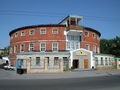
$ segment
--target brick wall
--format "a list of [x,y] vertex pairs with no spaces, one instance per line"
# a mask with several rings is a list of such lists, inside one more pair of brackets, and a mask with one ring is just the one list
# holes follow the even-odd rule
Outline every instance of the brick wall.
[[[20,53],[20,45],[24,44],[25,45],[24,52],[28,52],[29,50],[29,44],[32,43],[34,44],[34,50],[36,51],[40,51],[40,43],[45,43],[46,45],[46,49],[47,51],[51,51],[52,49],[52,44],[53,42],[57,42],[58,44],[58,50],[66,50],[66,36],[64,35],[64,31],[68,29],[68,27],[63,26],[59,26],[59,25],[57,26],[47,26],[27,28],[22,28],[13,32],[10,34],[11,38],[10,41],[10,45],[12,50],[10,56],[10,60],[15,61],[16,59],[16,54],[19,53]],[[93,30],[94,31],[90,30],[87,30],[86,28],[86,30],[81,26],[75,26],[71,25],[69,28],[69,29],[82,30],[83,30],[82,38],[82,42],[80,42],[80,46],[81,48],[85,48],[85,45],[88,44],[90,45],[90,51],[93,51],[93,46],[96,45],[98,49],[100,47],[99,43],[100,41],[98,37],[99,37],[99,34]],[[45,29],[46,30],[46,34],[40,34],[40,30],[42,29]],[[58,30],[58,34],[53,34],[52,31],[53,29],[57,29]],[[85,30],[86,31],[90,34],[89,35],[87,38],[84,34]],[[33,35],[30,35],[30,30],[34,30],[35,31]],[[17,47],[16,53],[14,53],[14,46],[18,46]],[[21,32],[25,32],[25,36],[21,36]],[[93,32],[96,36],[94,39],[93,34]],[[15,36],[17,32],[17,37],[15,37]]]
[[[100,36],[95,32],[87,30],[86,29],[83,33],[82,37],[82,41],[80,45],[81,48],[85,48],[85,46],[87,43],[90,47],[90,51],[93,51],[93,46],[96,45],[97,49],[100,48]],[[89,34],[89,36],[85,36],[84,33],[85,32],[87,31]],[[93,33],[97,36],[95,37],[92,36]],[[100,52],[100,51],[99,50],[99,52]]]

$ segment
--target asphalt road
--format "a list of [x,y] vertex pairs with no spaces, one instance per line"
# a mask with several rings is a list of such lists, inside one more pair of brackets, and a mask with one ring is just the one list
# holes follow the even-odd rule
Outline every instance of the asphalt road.
[[0,80],[0,90],[120,90],[120,75],[113,75],[111,76],[106,76],[96,77],[80,78],[74,78],[58,79],[37,79],[39,80],[35,79],[25,80],[26,79],[21,79],[7,80],[9,79],[4,80]]

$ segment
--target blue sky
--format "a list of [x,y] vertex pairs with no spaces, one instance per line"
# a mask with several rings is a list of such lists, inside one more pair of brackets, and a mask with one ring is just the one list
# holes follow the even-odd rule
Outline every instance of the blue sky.
[[79,24],[82,25],[93,28],[101,32],[102,36],[100,37],[103,38],[110,39],[120,35],[120,0],[0,0],[0,49],[5,47],[9,45],[9,32],[14,29],[24,26],[40,24],[56,24],[60,22],[63,18],[70,14],[72,14],[79,15],[84,17],[82,22]]

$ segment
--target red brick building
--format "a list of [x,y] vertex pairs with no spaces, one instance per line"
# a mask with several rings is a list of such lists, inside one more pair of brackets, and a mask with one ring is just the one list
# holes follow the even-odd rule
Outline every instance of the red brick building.
[[[81,58],[85,60],[84,62],[83,68],[90,68],[95,65],[94,64],[92,61],[93,59],[92,57],[93,53],[100,53],[100,36],[101,36],[100,32],[96,30],[91,28],[78,25],[78,23],[82,18],[81,16],[71,15],[64,19],[58,24],[40,25],[36,25],[21,27],[11,31],[9,34],[10,36],[10,58],[9,56],[12,65],[15,65],[17,59],[19,59],[20,58],[16,56],[19,55],[30,55],[31,53],[31,56],[37,54],[41,55],[44,53],[49,60],[52,57],[52,59],[59,59],[57,58],[63,59],[68,58],[66,59],[71,61],[71,67],[78,68],[80,68],[81,63],[83,64],[81,61]],[[49,55],[48,53],[52,54],[53,52],[53,55],[57,53],[58,53],[56,57],[50,56]],[[87,62],[87,66],[85,66],[85,62]],[[45,57],[38,56],[40,57],[40,59]],[[66,56],[64,58],[64,54],[65,52]],[[86,59],[85,57],[86,57],[85,55],[88,55]],[[74,54],[80,54],[78,55],[74,56],[76,55]],[[89,52],[89,56],[88,54]],[[62,56],[63,54],[63,58]],[[86,53],[87,51],[87,54]],[[81,57],[82,56],[84,57]]]

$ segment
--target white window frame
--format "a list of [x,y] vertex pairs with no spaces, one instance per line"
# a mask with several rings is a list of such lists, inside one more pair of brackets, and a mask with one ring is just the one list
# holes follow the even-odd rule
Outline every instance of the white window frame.
[[[88,44],[85,44],[85,48],[87,50],[90,50],[90,45]],[[86,47],[88,45],[88,49]]]
[[14,53],[18,52],[17,51],[17,45],[15,45],[14,48]]
[[[57,42],[53,42],[52,45],[52,51],[58,51],[58,43]],[[57,47],[53,47],[55,43],[56,45],[57,43]],[[54,50],[54,48],[57,48],[57,50]]]
[[71,48],[70,42],[68,42],[70,41],[66,42],[66,46],[67,50],[70,50]]
[[75,43],[73,42],[70,43],[71,50],[74,50],[75,48]]
[[[25,32],[23,30],[21,33],[21,36],[25,36]],[[24,34],[23,35],[23,33],[24,33]]]
[[[40,29],[40,34],[46,34],[46,29]],[[44,32],[43,33],[43,31],[44,31]]]
[[[22,43],[20,46],[20,52],[24,52],[25,45],[23,44]],[[21,46],[23,45],[23,47]],[[23,48],[23,50],[21,49]]]
[[[66,44],[66,49],[69,50],[79,49],[80,48],[80,44],[77,40],[76,42],[71,41],[67,41]],[[72,47],[72,45],[73,45],[73,46]],[[78,46],[78,47],[77,48],[77,46]]]
[[[75,49],[79,49],[80,47],[79,42],[75,42]],[[78,46],[78,47],[77,48],[77,46]]]
[[96,38],[96,34],[94,33],[92,33],[92,37],[95,38]]
[[[86,37],[89,37],[89,33],[88,31],[85,31],[84,34]],[[86,35],[85,33],[87,32],[88,34]]]
[[16,31],[15,36],[16,37],[18,37],[18,33]]
[[[34,29],[29,31],[29,35],[34,35],[35,34],[35,30]],[[31,32],[32,31],[34,32]]]
[[[46,43],[40,43],[40,51],[41,51],[44,52],[46,51],[46,47]],[[42,47],[42,44],[45,44],[45,47]],[[42,48],[45,48],[45,50],[43,51],[42,50]]]
[[[34,51],[34,43],[29,43],[29,51]],[[33,47],[31,47],[31,44],[33,44]],[[33,49],[32,50],[32,48],[33,48]]]
[[58,34],[58,29],[53,29],[52,32],[52,34]]
[[96,53],[97,53],[97,46],[95,45],[93,45],[93,52]]

